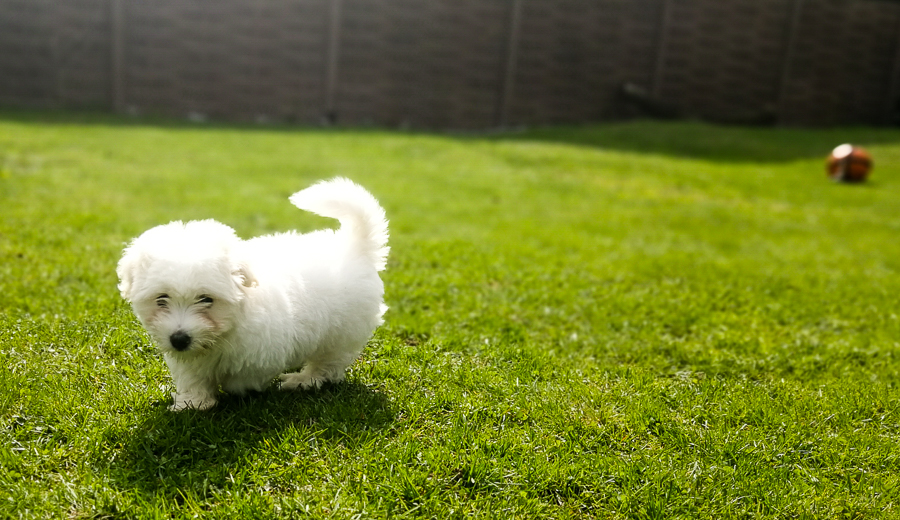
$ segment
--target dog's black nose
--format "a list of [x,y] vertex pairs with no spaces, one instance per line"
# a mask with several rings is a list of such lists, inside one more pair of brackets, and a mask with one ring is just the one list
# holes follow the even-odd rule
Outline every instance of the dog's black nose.
[[172,347],[179,351],[182,351],[188,348],[190,344],[192,339],[190,335],[182,331],[177,331],[169,337]]

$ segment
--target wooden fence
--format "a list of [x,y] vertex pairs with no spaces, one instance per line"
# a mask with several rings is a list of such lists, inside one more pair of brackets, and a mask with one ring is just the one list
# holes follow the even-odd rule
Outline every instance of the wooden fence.
[[333,120],[341,124],[471,129],[503,126],[590,122],[648,113],[676,114],[725,121],[774,121],[790,125],[880,124],[895,122],[900,94],[900,2],[877,0],[0,0],[0,105],[87,108],[183,117],[314,123]]

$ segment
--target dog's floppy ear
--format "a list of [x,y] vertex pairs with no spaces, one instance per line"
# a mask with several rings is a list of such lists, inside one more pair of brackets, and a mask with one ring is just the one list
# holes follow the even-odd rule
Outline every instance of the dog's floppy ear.
[[117,273],[119,280],[118,288],[122,297],[126,300],[131,301],[133,282],[138,267],[140,254],[132,246],[125,249],[124,253],[117,266]]
[[232,273],[233,278],[237,284],[243,287],[255,287],[258,283],[256,279],[250,270],[246,262],[239,262],[235,267]]

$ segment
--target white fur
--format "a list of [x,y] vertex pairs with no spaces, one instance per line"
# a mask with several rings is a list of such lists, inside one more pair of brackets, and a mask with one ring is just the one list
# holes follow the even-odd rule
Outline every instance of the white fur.
[[[207,409],[215,405],[219,388],[232,394],[265,389],[280,375],[282,389],[316,388],[325,382],[343,380],[346,368],[356,360],[387,309],[383,303],[383,285],[377,273],[386,267],[388,233],[384,210],[367,190],[347,179],[339,178],[313,185],[289,198],[296,207],[340,220],[340,229],[299,234],[293,231],[241,241],[230,227],[212,220],[170,223],[147,230],[126,248],[117,268],[121,296],[132,303],[136,315],[163,353],[176,387],[172,411],[187,408]],[[282,373],[301,366],[301,372]]]

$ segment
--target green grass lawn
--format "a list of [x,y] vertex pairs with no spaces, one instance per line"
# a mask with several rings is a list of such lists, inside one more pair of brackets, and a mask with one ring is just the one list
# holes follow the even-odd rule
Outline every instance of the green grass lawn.
[[[900,130],[830,130],[746,129],[687,123],[640,122],[486,135],[453,135],[144,123],[97,116],[40,115],[5,112],[0,121],[0,518],[666,518],[900,518]],[[169,413],[171,381],[159,354],[116,291],[115,266],[125,242],[151,226],[177,219],[216,218],[246,237],[289,229],[310,230],[335,224],[291,207],[287,196],[317,180],[338,175],[350,176],[380,198],[391,222],[391,256],[384,277],[389,313],[346,381],[318,392],[227,397],[211,412]],[[832,184],[823,173],[824,156],[845,140],[867,146],[877,163],[870,183],[858,186]]]

